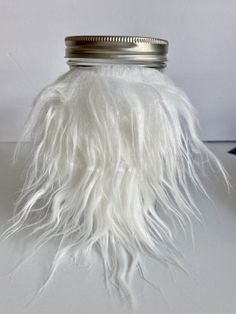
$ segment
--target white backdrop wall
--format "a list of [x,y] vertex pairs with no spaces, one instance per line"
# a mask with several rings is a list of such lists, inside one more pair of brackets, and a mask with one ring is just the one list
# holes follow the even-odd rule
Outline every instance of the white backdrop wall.
[[117,1],[107,0],[56,0],[51,1],[45,0],[38,1],[30,0],[0,0],[0,141],[14,141],[18,139],[31,104],[33,99],[42,88],[53,80],[67,69],[64,58],[64,37],[68,35],[93,34],[130,35],[155,36],[168,39],[170,43],[168,68],[167,73],[188,93],[199,113],[202,140],[236,140],[235,106],[236,96],[235,76],[236,72],[236,43],[235,39],[236,19],[236,0],[145,0],[121,0]]

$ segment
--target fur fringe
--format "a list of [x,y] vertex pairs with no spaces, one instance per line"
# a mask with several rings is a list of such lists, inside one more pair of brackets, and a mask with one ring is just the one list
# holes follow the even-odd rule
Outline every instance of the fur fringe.
[[105,275],[107,285],[114,286],[125,295],[131,295],[130,282],[134,272],[140,265],[140,257],[144,255],[169,263],[180,265],[176,253],[174,227],[178,223],[184,231],[194,217],[201,220],[201,213],[195,206],[189,191],[189,183],[204,192],[204,188],[198,173],[207,163],[222,174],[227,182],[225,172],[217,159],[206,147],[197,136],[195,113],[187,96],[164,74],[157,70],[133,66],[117,65],[106,65],[94,67],[73,68],[54,83],[43,90],[36,100],[17,150],[29,135],[33,145],[24,186],[16,205],[16,212],[12,224],[2,235],[6,238],[27,227],[33,227],[32,234],[38,234],[37,248],[52,239],[60,239],[60,244],[53,264],[55,269],[58,260],[65,254],[72,251],[87,256],[95,249],[100,253],[104,265]]

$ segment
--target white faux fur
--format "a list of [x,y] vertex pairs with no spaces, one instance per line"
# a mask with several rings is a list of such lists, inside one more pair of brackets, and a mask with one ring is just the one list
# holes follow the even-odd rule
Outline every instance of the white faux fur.
[[175,253],[175,241],[173,229],[177,221],[184,230],[194,216],[200,218],[200,212],[194,205],[189,190],[189,182],[199,189],[205,191],[197,173],[209,159],[211,165],[225,176],[224,171],[216,158],[201,141],[196,132],[193,108],[185,94],[173,84],[166,75],[155,69],[121,65],[105,65],[101,66],[73,68],[54,83],[43,90],[37,99],[27,124],[22,141],[30,135],[32,140],[32,152],[24,186],[16,206],[18,211],[11,226],[4,234],[5,238],[30,225],[34,226],[33,234],[38,234],[37,248],[54,238],[61,239],[53,268],[64,254],[73,251],[86,256],[95,248],[100,253],[103,261],[107,284],[115,285],[121,291],[128,295],[133,272],[139,265],[142,254],[167,262],[178,262]]

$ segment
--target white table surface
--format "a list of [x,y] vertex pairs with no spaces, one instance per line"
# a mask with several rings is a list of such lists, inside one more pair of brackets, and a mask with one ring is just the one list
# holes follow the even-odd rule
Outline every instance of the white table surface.
[[[189,237],[185,238],[180,234],[177,239],[177,244],[185,256],[185,262],[189,273],[188,275],[174,268],[168,271],[166,267],[156,264],[146,263],[145,277],[152,281],[158,289],[152,287],[139,278],[135,279],[134,288],[137,298],[136,314],[236,314],[236,156],[226,153],[229,149],[235,147],[236,143],[212,143],[207,144],[218,156],[231,176],[232,191],[229,197],[221,181],[214,178],[207,180],[206,185],[213,202],[209,201],[202,195],[194,192],[194,197],[205,219],[205,226],[194,222],[195,240],[195,250],[193,247]],[[33,294],[46,278],[55,247],[54,243],[49,244],[28,261],[11,276],[7,275],[15,266],[23,255],[30,251],[32,243],[23,241],[20,237],[0,243],[0,314],[113,314],[128,313],[114,296],[109,296],[103,285],[102,269],[98,259],[94,257],[93,266],[88,267],[75,264],[68,257],[57,270],[52,280],[43,294],[30,303]],[[22,183],[21,173],[24,155],[14,167],[10,161],[15,143],[0,143],[0,218],[2,230],[12,214],[13,203],[16,198],[16,193]]]

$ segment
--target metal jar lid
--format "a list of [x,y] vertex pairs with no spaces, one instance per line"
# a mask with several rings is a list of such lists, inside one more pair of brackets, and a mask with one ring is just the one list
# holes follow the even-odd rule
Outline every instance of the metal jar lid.
[[69,66],[73,66],[101,64],[127,64],[138,65],[162,69],[166,67],[168,47],[168,42],[169,41],[157,38],[132,36],[88,36],[71,36],[65,38],[65,46],[66,44],[65,57],[69,59],[67,62]]

